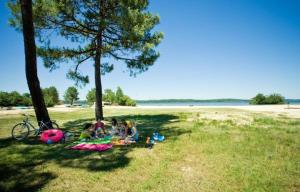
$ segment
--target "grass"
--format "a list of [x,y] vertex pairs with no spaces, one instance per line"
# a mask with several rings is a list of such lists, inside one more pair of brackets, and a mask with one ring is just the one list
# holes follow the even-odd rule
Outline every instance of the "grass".
[[[285,116],[275,116],[228,109],[199,109],[195,110],[179,109],[160,110],[140,109],[110,109],[105,111],[108,120],[112,117],[132,119],[136,121],[142,137],[140,143],[127,147],[116,147],[111,150],[102,153],[82,151],[73,151],[65,149],[66,144],[47,145],[39,142],[37,138],[31,138],[25,142],[14,141],[9,138],[11,127],[23,118],[19,115],[0,116],[0,191],[300,191],[300,119],[292,119]],[[83,123],[93,120],[93,111],[89,109],[84,110],[65,113],[51,113],[52,118],[57,120],[64,130],[69,130],[79,133]],[[166,141],[158,144],[151,150],[144,148],[145,137],[150,135],[155,129],[167,137]]]

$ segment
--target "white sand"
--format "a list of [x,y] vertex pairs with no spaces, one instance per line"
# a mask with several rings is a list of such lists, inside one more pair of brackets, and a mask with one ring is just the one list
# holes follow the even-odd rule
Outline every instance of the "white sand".
[[[117,106],[104,106],[104,108],[111,109],[165,109],[188,109],[218,109],[237,109],[256,112],[267,112],[285,115],[289,117],[300,118],[300,105],[290,105],[289,109],[287,105],[249,105],[245,106],[139,106],[135,107]],[[2,110],[0,111],[0,115],[18,114],[31,112],[34,110],[32,109],[16,109],[12,110]],[[55,107],[47,109],[50,111],[61,112],[68,112],[83,109],[79,107],[73,108],[62,106],[57,106]]]
[[288,117],[296,118],[300,118],[300,105],[291,105],[290,104],[289,109],[287,105],[247,105],[245,106],[139,106],[135,107],[123,106],[105,106],[105,108],[116,109],[147,109],[151,110],[160,109],[184,109],[188,110],[190,109],[194,110],[201,109],[237,109],[256,112],[265,112],[284,115]]
[[[32,110],[34,109],[13,109],[9,110],[0,110],[0,116],[3,115],[7,115],[22,114],[26,114],[34,111]],[[72,108],[68,107],[66,107],[63,105],[59,105],[54,107],[48,108],[48,111],[61,112],[69,112],[74,111],[79,109],[81,108],[76,107]]]

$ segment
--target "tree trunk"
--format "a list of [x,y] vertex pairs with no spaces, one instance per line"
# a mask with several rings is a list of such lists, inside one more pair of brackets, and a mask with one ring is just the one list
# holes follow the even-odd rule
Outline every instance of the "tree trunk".
[[95,79],[96,97],[95,110],[95,114],[96,120],[100,119],[102,120],[104,119],[103,116],[102,97],[102,89],[100,65],[101,65],[101,51],[99,50],[96,51],[95,62]]
[[48,122],[50,119],[44,100],[39,81],[37,74],[36,52],[36,48],[34,36],[34,30],[32,14],[32,0],[20,0],[23,26],[23,33],[25,53],[25,65],[27,82],[31,96],[33,105],[38,123],[40,121],[44,121]]
[[101,25],[101,21],[103,17],[103,1],[101,0],[99,0],[99,24],[98,33],[96,41],[96,45],[97,49],[96,48],[95,63],[95,83],[96,95],[95,110],[95,114],[96,120],[101,119],[99,120],[104,120],[103,116],[102,97],[102,92],[101,73],[101,66],[102,46],[102,35],[103,29]]

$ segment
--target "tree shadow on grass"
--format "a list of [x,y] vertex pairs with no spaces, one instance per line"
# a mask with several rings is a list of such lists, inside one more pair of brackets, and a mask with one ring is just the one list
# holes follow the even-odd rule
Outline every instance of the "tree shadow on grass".
[[18,141],[13,140],[10,136],[9,138],[0,138],[0,149],[3,148],[5,148],[18,143],[16,142]]
[[23,192],[27,191],[29,192],[36,191],[42,187],[46,184],[51,180],[57,177],[56,176],[56,175],[50,172],[40,171],[42,170],[37,170],[34,168],[42,163],[42,162],[38,163],[34,162],[35,163],[29,162],[25,162],[14,164],[6,164],[5,162],[1,162],[0,165],[0,191],[13,191],[17,192],[18,191]]
[[96,119],[92,118],[88,118],[84,119],[80,119],[73,121],[69,121],[63,124],[63,126],[61,128],[62,130],[71,132],[77,134],[75,135],[81,134],[79,133],[83,130],[82,129],[86,123],[90,123],[94,121]]
[[[77,169],[83,169],[94,172],[97,171],[102,171],[106,172],[125,167],[130,163],[131,158],[127,157],[127,153],[137,148],[144,148],[146,137],[152,135],[155,129],[167,137],[166,142],[170,139],[174,139],[183,134],[188,134],[188,131],[172,126],[173,121],[179,120],[179,117],[175,115],[159,114],[161,115],[141,115],[119,116],[113,116],[119,120],[124,119],[129,119],[134,120],[137,124],[140,136],[140,141],[137,143],[129,146],[115,147],[107,151],[103,152],[81,151],[66,149],[66,145],[73,143],[49,145],[42,143],[36,138],[31,138],[25,142],[17,142],[10,139],[4,140],[0,140],[0,148],[4,149],[1,153],[2,156],[18,155],[22,154],[22,158],[19,157],[11,162],[8,158],[1,160],[0,176],[1,174],[0,190],[5,191],[36,191],[56,177],[55,173],[47,172],[40,172],[30,168],[39,165],[44,165],[48,162],[52,162],[61,167],[67,167]],[[94,119],[89,118],[87,119],[79,119],[75,121],[70,121],[65,123],[62,128],[63,130],[78,133],[80,133],[85,123],[92,121]],[[109,117],[104,120],[110,121],[114,117]]]

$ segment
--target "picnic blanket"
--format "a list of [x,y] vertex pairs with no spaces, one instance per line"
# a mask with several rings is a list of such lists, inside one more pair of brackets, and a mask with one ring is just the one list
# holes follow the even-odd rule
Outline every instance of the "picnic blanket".
[[111,142],[111,139],[109,138],[95,138],[97,139],[85,140],[76,141],[73,143],[80,144],[107,144]]
[[112,148],[112,145],[110,144],[87,144],[81,143],[83,144],[78,144],[72,147],[71,148],[71,149],[76,150],[80,150],[95,151],[105,151]]

